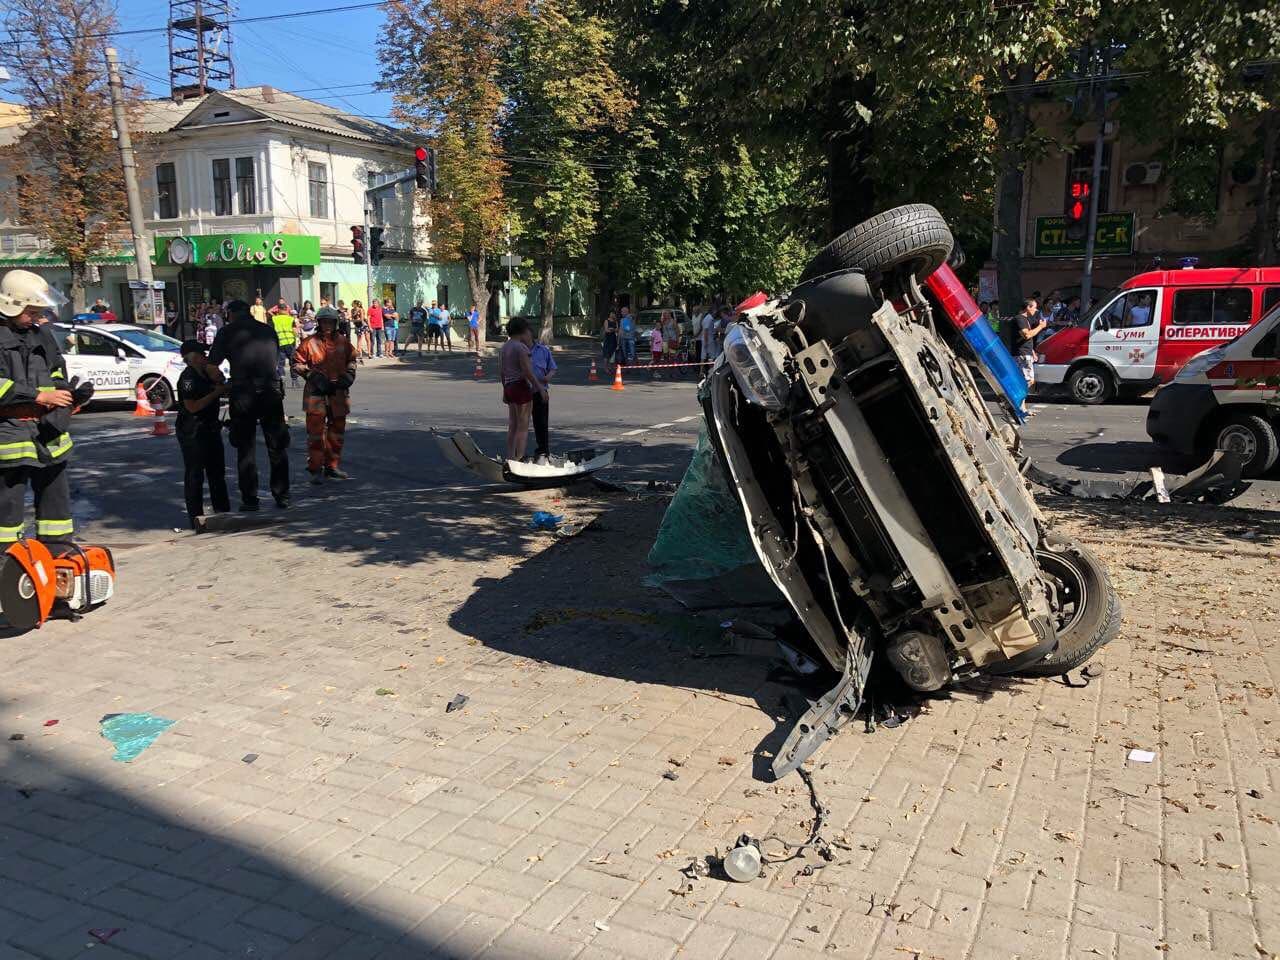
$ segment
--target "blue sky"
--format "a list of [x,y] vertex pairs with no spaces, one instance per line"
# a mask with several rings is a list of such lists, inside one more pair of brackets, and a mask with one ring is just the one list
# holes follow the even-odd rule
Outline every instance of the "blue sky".
[[[387,121],[391,102],[388,95],[371,91],[368,85],[378,77],[376,42],[383,15],[380,10],[370,9],[251,24],[234,24],[231,29],[237,86],[269,85],[333,105],[341,109]],[[116,45],[139,72],[134,75],[151,96],[168,96],[168,46],[165,32],[117,38]],[[118,0],[118,12],[121,30],[165,27],[169,12],[169,0]],[[238,3],[238,16],[248,17],[279,14],[342,5],[347,0],[280,0],[270,4]],[[339,87],[344,89],[318,90],[323,87]]]

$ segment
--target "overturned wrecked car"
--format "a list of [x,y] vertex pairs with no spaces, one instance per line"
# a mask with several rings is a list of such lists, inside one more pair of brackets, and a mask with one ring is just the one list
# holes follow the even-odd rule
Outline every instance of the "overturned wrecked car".
[[873,658],[883,657],[914,691],[933,691],[979,675],[1052,676],[1077,668],[1116,635],[1119,623],[1118,600],[1104,568],[1088,550],[1049,531],[1018,468],[1015,404],[994,416],[967,366],[950,347],[954,318],[936,315],[947,306],[924,291],[935,272],[946,271],[953,240],[944,220],[931,206],[915,204],[889,211],[837,238],[815,258],[795,290],[746,309],[726,334],[724,351],[700,389],[708,434],[746,516],[749,535],[761,562],[822,656],[842,678],[801,717],[772,763],[775,777],[791,772],[859,711]]

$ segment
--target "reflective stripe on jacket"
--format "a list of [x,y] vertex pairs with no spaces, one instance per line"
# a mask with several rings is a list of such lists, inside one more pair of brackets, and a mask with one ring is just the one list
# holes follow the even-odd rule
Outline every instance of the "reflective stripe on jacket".
[[68,431],[71,407],[48,409],[33,406],[37,393],[68,387],[65,364],[56,340],[47,327],[34,327],[21,331],[9,325],[0,325],[0,470],[21,467],[40,466],[65,460],[73,445]]

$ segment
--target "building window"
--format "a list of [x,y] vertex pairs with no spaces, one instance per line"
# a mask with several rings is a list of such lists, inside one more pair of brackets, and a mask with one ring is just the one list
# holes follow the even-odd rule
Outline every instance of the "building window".
[[158,214],[159,219],[174,219],[178,217],[178,205],[175,164],[171,163],[158,163],[155,170]]
[[256,213],[256,184],[254,158],[250,157],[236,158],[236,183],[239,206],[239,212],[243,215]]
[[[1066,181],[1064,187],[1064,211],[1072,203],[1071,186],[1073,182],[1081,182],[1091,183],[1094,154],[1094,143],[1077,145],[1074,151],[1067,155]],[[1112,144],[1104,142],[1098,192],[1098,213],[1110,211],[1109,203]]]
[[226,159],[216,159],[212,161],[214,198],[214,215],[219,216],[232,215],[232,197],[230,173],[230,161]]
[[324,163],[308,162],[308,171],[310,207],[310,214],[313,218],[322,219],[328,219],[328,168]]
[[436,299],[439,305],[447,311],[449,308],[449,286],[446,284],[438,284]]
[[1249,325],[1252,320],[1252,290],[1248,288],[1225,288],[1217,289],[1179,290],[1174,297],[1173,323],[1181,325]]
[[322,301],[327,300],[330,305],[335,305],[337,300],[337,282],[326,282],[322,281],[319,285],[320,289],[320,296]]

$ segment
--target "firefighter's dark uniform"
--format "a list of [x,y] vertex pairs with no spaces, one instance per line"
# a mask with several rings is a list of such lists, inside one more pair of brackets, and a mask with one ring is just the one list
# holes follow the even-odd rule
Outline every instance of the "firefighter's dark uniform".
[[68,388],[66,366],[55,337],[47,326],[36,326],[23,330],[0,324],[0,544],[13,542],[23,534],[24,495],[28,482],[33,490],[37,522],[36,535],[42,538],[66,538],[73,533],[66,465],[73,444],[68,429],[73,408],[42,408],[34,402],[39,392]]
[[269,484],[272,495],[280,506],[288,505],[289,487],[288,445],[289,433],[283,409],[283,384],[278,375],[279,345],[275,331],[245,313],[220,329],[208,354],[209,363],[217,367],[224,359],[230,362],[229,417],[230,421],[229,440],[237,452],[237,472],[242,505],[251,508],[258,506],[258,472],[255,446],[257,427],[261,426],[270,464]]

